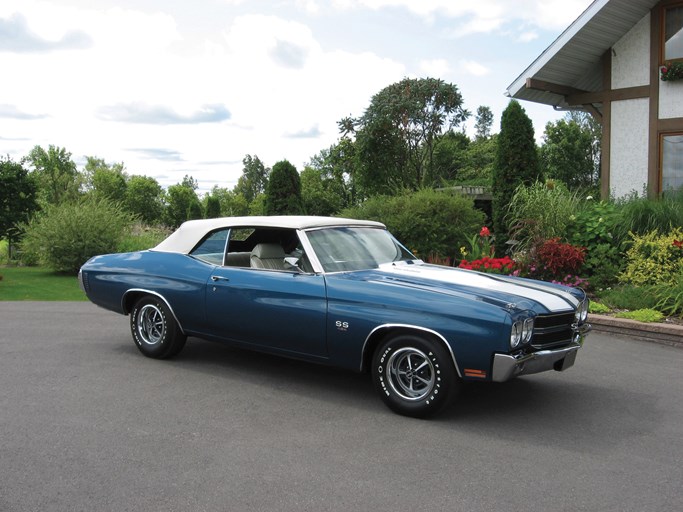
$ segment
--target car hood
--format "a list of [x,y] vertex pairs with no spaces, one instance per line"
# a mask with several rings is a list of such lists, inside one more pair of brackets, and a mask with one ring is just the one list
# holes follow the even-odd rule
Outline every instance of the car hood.
[[541,281],[498,275],[482,273],[469,270],[427,264],[420,262],[396,262],[382,265],[377,269],[356,273],[356,278],[369,281],[455,296],[471,300],[477,300],[510,310],[531,309],[540,314],[557,313],[574,311],[580,302],[583,292]]

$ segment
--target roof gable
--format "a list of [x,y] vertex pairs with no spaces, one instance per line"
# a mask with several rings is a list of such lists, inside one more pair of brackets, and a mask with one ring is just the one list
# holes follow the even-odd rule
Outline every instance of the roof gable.
[[[514,98],[546,104],[561,108],[566,107],[564,96],[573,92],[586,91],[599,91],[602,87],[602,56],[637,24],[657,4],[659,0],[596,0],[507,88],[507,95]],[[549,84],[547,88],[527,88],[528,80]]]

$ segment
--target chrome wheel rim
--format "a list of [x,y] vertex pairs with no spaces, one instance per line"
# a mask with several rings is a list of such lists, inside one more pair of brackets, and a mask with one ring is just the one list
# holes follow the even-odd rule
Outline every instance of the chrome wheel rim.
[[138,335],[143,342],[148,345],[156,345],[163,339],[165,332],[165,321],[162,313],[159,308],[152,304],[147,304],[141,308],[138,316],[137,327]]
[[433,364],[427,355],[418,349],[408,347],[396,350],[390,357],[387,364],[389,384],[396,394],[407,401],[417,401],[426,397],[432,392],[436,379],[436,372]]

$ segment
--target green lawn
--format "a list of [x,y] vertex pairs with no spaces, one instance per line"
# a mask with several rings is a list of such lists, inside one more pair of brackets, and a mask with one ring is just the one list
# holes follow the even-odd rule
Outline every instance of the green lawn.
[[37,267],[0,267],[0,301],[17,301],[24,300],[47,301],[86,301],[86,296],[79,288],[77,277],[68,275],[57,274],[48,269]]

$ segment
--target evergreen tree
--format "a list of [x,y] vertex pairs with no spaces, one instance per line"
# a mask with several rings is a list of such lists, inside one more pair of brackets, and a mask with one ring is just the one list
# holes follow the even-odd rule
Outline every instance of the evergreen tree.
[[272,169],[266,188],[265,209],[266,215],[297,215],[304,214],[301,191],[301,184],[300,177],[295,167],[286,159],[275,164]]
[[0,156],[0,238],[5,238],[8,242],[10,251],[15,240],[20,233],[19,225],[23,222],[27,222],[32,214],[38,209],[36,198],[37,188],[34,178],[20,163],[13,162],[8,156],[5,160]]
[[501,129],[498,138],[498,144],[492,176],[492,212],[494,232],[496,239],[496,252],[502,255],[505,251],[505,243],[508,238],[508,227],[505,223],[504,217],[515,190],[520,184],[529,185],[540,179],[540,168],[532,123],[525,111],[517,101],[512,100],[502,114]]

